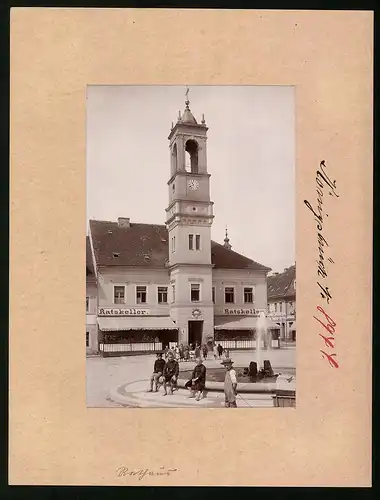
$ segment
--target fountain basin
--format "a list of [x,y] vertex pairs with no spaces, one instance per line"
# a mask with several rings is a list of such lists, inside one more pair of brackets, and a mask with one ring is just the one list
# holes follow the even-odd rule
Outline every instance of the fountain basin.
[[[271,377],[257,381],[259,382],[251,382],[248,376],[244,375],[243,374],[244,367],[234,367],[237,374],[238,386],[238,392],[243,393],[276,393],[277,388],[276,377]],[[224,392],[224,380],[226,372],[224,368],[208,368],[206,378],[206,391],[213,391]],[[185,383],[191,378],[192,370],[187,370],[179,373],[178,382],[178,387],[183,388],[185,387]],[[283,369],[282,374],[285,370],[290,376],[292,371],[295,373],[294,369],[288,368],[290,369]],[[290,383],[288,388],[292,390]]]

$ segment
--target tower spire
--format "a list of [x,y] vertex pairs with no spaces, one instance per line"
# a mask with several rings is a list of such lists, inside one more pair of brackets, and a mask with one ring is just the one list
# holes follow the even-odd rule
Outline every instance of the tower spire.
[[226,248],[229,250],[233,249],[232,248],[231,243],[230,245],[230,241],[228,237],[228,229],[226,224],[225,234],[224,245],[225,249]]

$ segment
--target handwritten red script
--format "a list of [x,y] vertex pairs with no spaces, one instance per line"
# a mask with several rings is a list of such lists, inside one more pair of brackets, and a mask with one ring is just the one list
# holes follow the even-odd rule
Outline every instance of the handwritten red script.
[[337,355],[335,345],[336,322],[332,319],[331,314],[326,312],[326,306],[329,306],[332,299],[332,294],[328,285],[329,269],[330,264],[335,264],[334,260],[328,255],[329,244],[328,239],[325,235],[325,224],[328,217],[324,207],[324,197],[327,191],[330,196],[338,198],[336,185],[336,181],[331,179],[327,172],[327,167],[325,161],[321,161],[318,169],[316,173],[316,204],[314,209],[309,200],[303,200],[306,206],[314,216],[314,221],[316,225],[318,255],[316,272],[317,274],[317,285],[320,295],[326,302],[325,308],[319,305],[317,307],[317,316],[313,316],[323,330],[319,335],[324,342],[323,349],[319,349],[323,359],[327,361],[332,368],[339,368],[339,363],[337,360]]

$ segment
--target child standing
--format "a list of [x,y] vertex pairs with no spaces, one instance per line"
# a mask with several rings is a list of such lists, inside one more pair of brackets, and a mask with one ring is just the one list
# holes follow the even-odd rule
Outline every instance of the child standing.
[[236,373],[232,366],[234,362],[229,358],[227,358],[220,363],[225,366],[226,372],[224,384],[225,402],[225,408],[237,408],[236,400],[237,390],[237,384]]

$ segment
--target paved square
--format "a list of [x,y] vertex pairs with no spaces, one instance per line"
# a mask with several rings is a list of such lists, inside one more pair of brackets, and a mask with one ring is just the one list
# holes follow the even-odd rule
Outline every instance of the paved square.
[[[156,355],[139,355],[137,356],[113,357],[106,358],[98,357],[90,357],[86,359],[87,369],[86,379],[87,393],[87,407],[199,407],[212,408],[221,408],[224,403],[224,394],[220,392],[209,391],[206,398],[198,402],[188,398],[189,392],[181,388],[171,396],[162,397],[163,389],[158,393],[148,393],[149,381]],[[270,359],[274,371],[288,373],[295,376],[296,347],[284,347],[280,349],[274,349],[263,353],[264,359]],[[271,394],[245,394],[238,394],[237,401],[238,407],[273,407],[273,402]],[[248,367],[250,361],[256,361],[255,351],[232,351],[230,355],[234,361],[234,367]],[[204,361],[206,368],[220,367],[220,361],[212,358]],[[188,371],[194,366],[194,362],[180,362],[180,371]],[[294,382],[291,388],[294,389]]]

